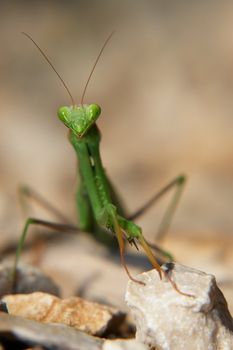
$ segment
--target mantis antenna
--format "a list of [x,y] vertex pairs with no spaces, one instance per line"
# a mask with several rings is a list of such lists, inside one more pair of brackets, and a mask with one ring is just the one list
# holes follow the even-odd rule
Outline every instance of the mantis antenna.
[[35,45],[47,62],[56,74],[63,85],[67,92],[70,97],[73,107],[75,104],[73,97],[69,89],[61,76],[55,68],[54,66],[46,55],[43,51],[30,35],[24,32],[20,32],[24,35],[30,40],[31,40],[34,45]]
[[83,105],[83,103],[87,88],[94,71],[97,64],[106,46],[112,37],[114,33],[114,31],[113,30],[109,36],[108,36],[103,45],[95,61],[91,71],[86,82],[81,98],[81,105]]
[[[75,104],[74,99],[69,89],[64,80],[58,72],[52,63],[44,52],[31,36],[25,32],[21,32],[22,34],[32,41],[32,42],[36,47],[42,55],[53,70],[59,79],[66,90],[71,100],[73,107]],[[104,43],[95,61],[87,80],[85,85],[83,91],[81,99],[81,105],[83,105],[83,103],[87,88],[94,71],[97,64],[106,46],[110,40],[114,33],[114,30],[107,38]]]

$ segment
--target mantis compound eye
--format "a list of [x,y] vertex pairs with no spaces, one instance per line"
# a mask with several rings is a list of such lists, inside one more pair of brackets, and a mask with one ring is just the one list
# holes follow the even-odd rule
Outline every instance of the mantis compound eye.
[[99,116],[101,112],[101,109],[99,105],[95,104],[90,104],[92,105],[87,106],[86,112],[89,120],[91,121],[89,122],[93,122],[96,121],[96,120]]
[[59,109],[57,113],[59,118],[65,125],[69,124],[71,117],[71,109],[69,107],[65,106],[64,106],[60,108]]

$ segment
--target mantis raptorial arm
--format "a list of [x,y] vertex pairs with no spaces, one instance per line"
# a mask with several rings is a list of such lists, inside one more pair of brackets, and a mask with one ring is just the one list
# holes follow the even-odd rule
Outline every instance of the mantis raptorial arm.
[[117,217],[116,208],[112,204],[108,204],[105,209],[110,219],[111,217],[112,224],[118,241],[120,253],[121,262],[128,276],[132,281],[142,284],[144,284],[143,282],[136,280],[138,279],[133,278],[128,269],[125,259],[125,247],[124,234],[119,224]]

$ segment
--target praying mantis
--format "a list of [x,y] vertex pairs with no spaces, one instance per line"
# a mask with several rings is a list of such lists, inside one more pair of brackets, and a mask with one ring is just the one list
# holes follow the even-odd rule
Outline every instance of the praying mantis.
[[79,226],[51,222],[34,218],[28,218],[23,228],[17,248],[13,271],[13,278],[16,282],[16,276],[19,259],[29,228],[33,225],[38,225],[59,231],[84,231],[96,234],[99,238],[108,231],[115,235],[119,246],[121,262],[129,278],[133,281],[140,284],[144,284],[132,276],[127,266],[125,259],[125,242],[127,241],[137,247],[137,243],[142,247],[147,257],[162,279],[162,273],[166,274],[172,285],[180,294],[187,295],[180,290],[165,271],[161,269],[160,265],[154,255],[151,248],[155,248],[159,252],[169,257],[169,254],[165,252],[161,249],[148,243],[143,234],[141,229],[134,221],[153,205],[156,201],[171,189],[175,187],[176,189],[169,206],[163,218],[158,232],[158,236],[162,236],[167,230],[182,192],[186,179],[185,175],[179,175],[166,186],[154,195],[142,206],[133,214],[127,215],[124,211],[118,199],[118,197],[110,181],[102,164],[100,152],[100,145],[101,135],[96,123],[101,113],[101,109],[99,105],[95,104],[84,104],[84,99],[87,87],[91,77],[103,51],[113,34],[109,35],[101,49],[90,73],[83,91],[80,104],[76,105],[70,91],[62,78],[46,55],[32,37],[26,33],[22,33],[33,43],[56,74],[66,90],[71,100],[71,106],[64,106],[59,109],[57,114],[60,120],[68,129],[68,138],[75,151],[79,164],[78,168],[80,180],[76,194],[76,204],[79,215]]

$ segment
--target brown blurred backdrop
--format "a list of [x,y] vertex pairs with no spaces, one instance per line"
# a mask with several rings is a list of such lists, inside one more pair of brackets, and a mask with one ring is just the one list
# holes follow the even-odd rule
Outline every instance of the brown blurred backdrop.
[[[18,184],[28,184],[39,191],[74,219],[75,213],[73,197],[76,180],[76,162],[74,153],[66,138],[66,131],[55,115],[59,105],[70,104],[67,94],[53,72],[32,44],[19,33],[23,31],[30,33],[51,59],[67,83],[78,102],[84,85],[93,63],[105,39],[114,28],[115,34],[105,51],[96,69],[87,91],[86,102],[96,102],[102,106],[102,115],[98,123],[103,135],[101,149],[106,169],[124,199],[129,210],[135,209],[155,191],[181,172],[188,174],[188,183],[171,229],[172,233],[232,233],[233,229],[233,139],[232,135],[233,121],[233,3],[227,0],[185,1],[118,1],[24,1],[0,3],[0,42],[1,46],[0,69],[0,149],[1,229],[12,234],[18,230],[20,221],[15,221],[17,217],[16,192]],[[154,234],[169,195],[139,222],[149,236]]]

